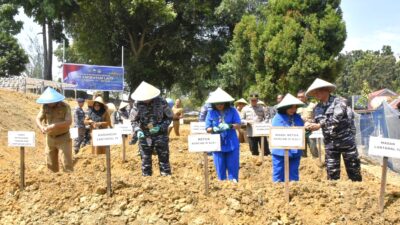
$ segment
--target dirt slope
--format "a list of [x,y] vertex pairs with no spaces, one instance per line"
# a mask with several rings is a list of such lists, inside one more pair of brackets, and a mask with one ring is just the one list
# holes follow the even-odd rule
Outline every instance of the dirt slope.
[[[121,163],[121,146],[112,146],[112,182],[114,194],[112,198],[105,196],[105,156],[92,156],[88,148],[83,149],[75,158],[75,171],[70,174],[62,173],[52,174],[45,168],[43,149],[43,136],[36,131],[34,124],[34,118],[39,108],[35,102],[36,96],[0,90],[0,185],[0,224],[400,224],[400,177],[390,172],[390,183],[387,187],[385,212],[381,214],[377,212],[377,199],[381,180],[372,174],[379,174],[380,167],[363,165],[363,183],[353,183],[344,178],[336,182],[326,181],[326,172],[318,166],[318,161],[308,158],[302,159],[300,171],[300,182],[291,183],[291,202],[288,210],[285,206],[283,184],[274,184],[271,180],[271,161],[268,156],[260,166],[257,158],[252,157],[246,144],[241,145],[240,179],[238,184],[216,181],[212,158],[208,157],[211,176],[209,197],[204,195],[203,167],[202,156],[198,154],[188,153],[186,139],[189,127],[186,125],[182,127],[182,137],[176,137],[171,134],[170,146],[173,177],[159,177],[156,157],[153,157],[154,176],[143,178],[140,174],[140,159],[137,153],[137,146],[129,146],[127,152],[128,163]],[[26,174],[27,188],[21,193],[18,188],[19,176],[19,150],[7,147],[7,130],[35,130],[37,135],[37,148],[27,150]]]

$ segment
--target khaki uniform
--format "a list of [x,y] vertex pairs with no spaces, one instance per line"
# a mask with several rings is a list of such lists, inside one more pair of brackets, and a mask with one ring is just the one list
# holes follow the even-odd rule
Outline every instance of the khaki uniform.
[[[172,123],[174,131],[176,136],[180,136],[179,130],[180,124],[180,117],[182,116],[183,112],[183,108],[176,108],[174,105],[172,109],[173,115],[173,119]],[[168,133],[170,133],[171,129],[170,128]]]
[[[303,107],[299,107],[297,110],[297,114],[299,114],[304,122],[304,123],[309,122],[309,123],[313,122],[314,118],[314,114],[313,112],[316,105],[316,104],[311,102],[310,103],[306,103]],[[318,158],[319,155],[317,147],[316,139],[311,139],[308,137],[311,133],[307,130],[306,141],[306,147],[303,152],[303,157],[308,157],[308,152],[309,150],[313,158]]]
[[[62,160],[64,171],[73,171],[72,150],[72,143],[69,132],[69,127],[52,130],[46,134],[46,145],[45,149],[46,157],[47,167],[54,172],[59,172],[59,163],[58,156],[60,152],[63,155]],[[51,108],[46,105],[43,105],[38,115],[40,121],[45,123],[46,125],[50,125],[55,123],[64,122],[67,120],[71,120],[71,110],[69,105],[63,102],[58,102],[55,108]]]

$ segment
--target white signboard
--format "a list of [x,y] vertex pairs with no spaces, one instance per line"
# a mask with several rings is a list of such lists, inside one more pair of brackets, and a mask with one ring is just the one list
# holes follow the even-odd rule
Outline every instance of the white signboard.
[[400,158],[400,140],[396,139],[383,138],[379,137],[370,136],[369,143],[369,153],[370,155],[383,156],[393,158]]
[[11,147],[35,147],[35,133],[30,131],[8,131],[8,146]]
[[70,131],[70,137],[71,139],[75,139],[78,138],[79,134],[78,136],[78,128],[70,128],[69,133]]
[[270,131],[269,148],[288,149],[305,149],[305,131],[304,127],[271,127]]
[[191,122],[190,124],[190,128],[191,134],[204,134],[208,133],[206,131],[206,126],[205,122]]
[[184,119],[183,118],[179,119],[180,126],[181,125],[185,124],[184,123]]
[[271,124],[267,123],[255,123],[253,124],[252,125],[252,131],[253,136],[268,136],[270,132],[270,130]]
[[317,130],[312,132],[312,134],[308,137],[311,138],[324,138],[323,134],[321,129],[319,129]]
[[129,124],[115,124],[115,128],[120,130],[121,132],[121,134],[125,134],[128,135],[133,133],[133,129],[131,125]]
[[93,130],[93,146],[103,146],[114,145],[118,145],[122,144],[122,137],[121,130],[117,129],[96,129],[98,130]]
[[199,134],[195,135],[189,135],[188,138],[188,144],[189,152],[206,152],[221,151],[221,147],[220,136],[219,134]]

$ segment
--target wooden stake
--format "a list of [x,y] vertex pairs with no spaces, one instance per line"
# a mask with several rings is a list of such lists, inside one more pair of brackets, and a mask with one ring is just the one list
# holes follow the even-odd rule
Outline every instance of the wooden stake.
[[203,153],[204,159],[204,168],[205,184],[205,195],[208,195],[209,193],[209,179],[208,162],[208,157],[207,152],[205,152]]
[[381,180],[381,184],[379,200],[379,211],[382,213],[384,210],[384,206],[385,204],[384,199],[385,191],[387,176],[388,158],[389,157],[383,157],[382,173]]
[[123,142],[122,149],[122,162],[125,163],[126,161],[126,136],[124,135],[122,135],[122,144]]
[[285,184],[285,196],[287,203],[288,205],[290,201],[289,190],[289,153],[288,155],[289,151],[288,149],[285,149],[284,162]]
[[107,193],[108,197],[110,197],[112,196],[111,183],[111,166],[110,149],[112,147],[108,146],[107,145],[106,152],[106,162],[107,178]]
[[318,146],[319,161],[322,168],[323,163],[322,160],[322,140],[321,138],[317,138]]
[[24,190],[25,184],[25,151],[24,147],[20,147],[20,189],[21,191]]
[[261,139],[261,148],[260,153],[261,165],[263,163],[264,157],[264,146],[265,148],[264,143],[264,138],[266,137],[262,136]]

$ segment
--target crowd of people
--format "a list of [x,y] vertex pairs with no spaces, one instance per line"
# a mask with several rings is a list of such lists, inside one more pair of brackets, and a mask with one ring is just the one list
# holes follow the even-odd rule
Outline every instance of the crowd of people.
[[[335,180],[340,178],[340,163],[342,155],[348,176],[353,181],[361,181],[360,162],[355,142],[354,123],[352,113],[345,100],[332,94],[337,89],[335,85],[317,78],[306,91],[299,90],[296,97],[289,93],[277,96],[276,105],[268,106],[259,99],[259,93],[251,93],[248,98],[249,103],[243,98],[236,101],[233,97],[220,88],[210,93],[205,103],[201,108],[199,116],[199,121],[205,122],[207,133],[220,135],[221,143],[221,151],[212,153],[218,179],[231,181],[237,183],[239,179],[240,143],[248,142],[251,155],[259,155],[262,150],[265,156],[272,157],[273,172],[272,177],[274,182],[281,182],[285,180],[284,173],[284,149],[270,149],[267,139],[253,135],[253,124],[258,123],[265,123],[271,126],[288,127],[304,127],[306,131],[306,149],[289,149],[290,181],[296,181],[300,180],[299,171],[301,156],[306,157],[310,154],[315,159],[318,155],[315,140],[309,138],[311,132],[321,129],[324,137],[325,151],[325,160],[328,179]],[[59,171],[58,160],[59,151],[63,156],[62,160],[65,171],[73,171],[72,156],[72,147],[69,131],[70,126],[74,121],[74,125],[78,130],[78,137],[74,141],[73,147],[76,155],[82,146],[88,144],[90,133],[95,129],[103,129],[112,127],[116,124],[130,124],[133,130],[131,144],[138,142],[140,156],[142,160],[141,168],[143,177],[153,175],[152,164],[152,155],[157,153],[161,177],[172,175],[169,159],[169,134],[173,129],[176,136],[180,135],[179,129],[180,121],[183,117],[183,107],[180,99],[172,100],[166,100],[160,96],[160,90],[149,83],[142,82],[126,101],[122,101],[117,110],[113,104],[106,104],[101,96],[94,96],[92,100],[87,100],[87,110],[83,110],[85,99],[77,99],[78,104],[72,116],[70,106],[63,101],[65,97],[53,89],[49,88],[41,95],[37,101],[42,107],[36,119],[37,126],[46,136],[46,152],[48,169],[55,172]],[[92,146],[92,154],[104,154],[109,146]],[[314,102],[309,101],[310,96],[314,98]]]

